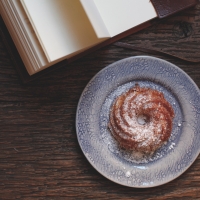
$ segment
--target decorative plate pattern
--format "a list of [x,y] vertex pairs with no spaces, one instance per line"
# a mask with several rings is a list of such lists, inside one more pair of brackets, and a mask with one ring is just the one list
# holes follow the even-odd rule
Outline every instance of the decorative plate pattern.
[[[76,128],[78,141],[83,152],[87,159],[98,172],[112,181],[125,186],[141,188],[153,187],[164,184],[176,178],[184,172],[195,160],[200,152],[200,92],[197,86],[187,74],[174,65],[166,61],[157,58],[145,56],[137,56],[121,60],[110,65],[102,70],[88,83],[81,96],[78,104],[76,118]],[[115,98],[135,85],[135,83],[161,91],[172,106],[175,112],[175,117],[173,121],[173,128],[171,136],[168,142],[162,147],[151,157],[147,157],[139,160],[130,152],[122,150],[116,143],[107,127],[109,118],[109,110]]]

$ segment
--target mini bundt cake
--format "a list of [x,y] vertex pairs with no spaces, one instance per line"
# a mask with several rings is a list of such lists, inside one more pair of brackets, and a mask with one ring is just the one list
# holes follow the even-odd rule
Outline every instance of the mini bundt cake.
[[120,146],[126,149],[135,151],[147,154],[150,154],[154,152],[164,144],[169,138],[171,134],[172,128],[172,124],[174,116],[174,112],[172,107],[169,103],[164,97],[163,93],[153,89],[144,87],[140,87],[137,83],[133,88],[130,89],[126,92],[118,97],[113,104],[110,111],[110,118],[108,126],[111,132],[114,137],[118,142]]

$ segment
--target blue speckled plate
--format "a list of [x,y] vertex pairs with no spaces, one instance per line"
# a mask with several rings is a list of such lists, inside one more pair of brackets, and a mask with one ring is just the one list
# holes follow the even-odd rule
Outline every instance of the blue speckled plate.
[[[81,148],[85,156],[95,169],[110,180],[125,186],[143,188],[158,186],[166,183],[176,178],[184,172],[195,160],[200,152],[200,92],[198,88],[189,76],[184,72],[173,64],[157,58],[144,56],[138,56],[121,60],[110,65],[99,72],[87,85],[82,94],[77,108],[76,121],[76,127],[78,140]],[[164,93],[165,97],[170,103],[174,109],[175,113],[175,117],[173,121],[173,128],[171,136],[168,142],[163,146],[151,157],[147,157],[139,160],[134,157],[132,152],[128,152],[121,149],[111,135],[107,127],[109,118],[109,109],[116,97],[135,85],[136,82],[141,86],[149,87],[160,91]]]

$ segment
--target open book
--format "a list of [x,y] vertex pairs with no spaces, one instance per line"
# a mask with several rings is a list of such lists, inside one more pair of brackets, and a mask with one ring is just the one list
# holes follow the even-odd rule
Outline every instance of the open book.
[[5,22],[27,70],[30,75],[34,74],[64,59],[69,58],[107,39],[123,32],[146,21],[156,17],[156,12],[149,0],[1,0],[1,14]]
[[0,0],[0,9],[1,15],[14,42],[26,69],[29,75],[32,75],[65,59],[71,58],[105,41],[155,18],[157,17],[157,12],[150,0]]

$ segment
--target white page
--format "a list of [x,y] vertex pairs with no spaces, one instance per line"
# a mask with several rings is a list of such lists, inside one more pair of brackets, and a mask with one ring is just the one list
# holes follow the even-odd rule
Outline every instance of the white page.
[[[92,2],[94,3],[99,12],[98,14],[100,15],[106,28],[107,28],[109,35],[112,37],[129,29],[145,22],[157,17],[156,11],[155,10],[150,0],[81,0],[82,4],[83,2],[84,7],[88,7],[88,10],[90,8],[88,4]],[[95,13],[95,15],[88,11],[88,15],[90,19],[91,23],[93,23],[93,18],[97,17]],[[96,33],[100,30],[96,29]],[[95,29],[95,25],[93,24],[93,25]]]
[[93,0],[80,0],[80,1],[82,4],[86,12],[93,27],[96,33],[99,38],[110,37],[110,35],[101,16]]
[[74,53],[83,49],[87,48],[103,40],[98,38],[79,0],[21,0],[24,7],[42,46],[47,57],[50,62],[61,58]]
[[1,0],[0,3],[0,11],[9,31],[11,36],[20,55],[22,59],[29,74],[32,74],[37,71],[43,66],[47,64],[47,60],[38,41],[37,37],[36,37],[31,25],[30,24],[22,6],[20,0]]
[[28,46],[29,47],[25,50],[30,49],[28,53],[32,59],[34,64],[31,66],[33,66],[35,71],[39,70],[37,69],[47,64],[47,60],[42,50],[38,40],[32,27],[30,24],[30,23],[27,16],[24,11],[20,2],[20,0],[10,0],[10,5],[12,5],[14,11],[12,11],[16,13],[16,19],[14,20],[18,20],[18,23],[20,27],[20,31],[22,31],[18,34],[23,38],[21,42],[25,43],[24,46]]

